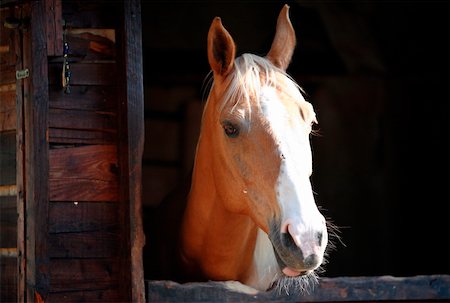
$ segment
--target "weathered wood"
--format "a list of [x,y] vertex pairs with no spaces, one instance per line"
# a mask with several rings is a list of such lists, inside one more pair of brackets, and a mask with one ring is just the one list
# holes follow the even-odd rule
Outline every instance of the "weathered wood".
[[114,201],[118,201],[118,183],[113,181],[85,180],[67,178],[65,179],[53,179],[49,180],[50,184],[50,195],[49,197],[51,201],[75,201],[79,202],[84,201],[103,202]]
[[72,28],[116,28],[118,21],[117,19],[118,13],[116,4],[119,2],[112,2],[108,4],[108,10],[103,8],[104,2],[80,1],[68,1],[63,7],[63,17]]
[[9,257],[16,258],[18,255],[17,248],[0,248],[0,258],[3,257]]
[[17,220],[16,199],[13,195],[8,197],[0,197],[0,247],[5,248],[11,248],[16,247],[17,239]]
[[50,203],[49,210],[49,233],[74,233],[94,231],[110,231],[119,229],[118,216],[118,208],[116,203],[102,203],[80,202],[78,203],[69,202],[65,203]]
[[50,262],[51,288],[53,292],[82,291],[109,289],[118,289],[119,280],[118,279],[118,274],[119,268],[117,259],[52,259]]
[[15,184],[16,180],[16,136],[15,132],[0,132],[0,168],[1,166],[0,175],[0,185],[11,185]]
[[[16,83],[7,83],[9,84],[4,84],[0,85],[0,93],[4,93],[11,92],[16,90]],[[0,100],[2,100],[1,98]]]
[[78,291],[64,292],[50,293],[46,300],[49,302],[65,302],[67,303],[72,302],[76,303],[81,302],[120,302],[120,297],[117,288],[109,288],[111,289],[93,290],[82,290]]
[[16,81],[15,76],[16,78],[16,70],[14,65],[0,65],[0,85],[11,84],[15,83]]
[[8,131],[15,130],[16,128],[17,115],[16,114],[16,89],[15,85],[8,85],[7,88],[12,88],[9,90],[0,90],[0,132],[4,131]]
[[26,240],[26,269],[27,301],[34,301],[36,292],[44,299],[49,291],[50,284],[49,279],[49,261],[47,249],[48,186],[48,147],[47,136],[48,114],[48,72],[46,38],[46,15],[43,1],[31,1],[30,6],[31,12],[23,11],[24,17],[29,17],[30,23],[27,31],[23,31],[23,44],[24,56],[23,65],[28,67],[31,75],[23,80],[25,89],[24,94],[24,107],[25,133],[24,137],[25,147],[25,165],[27,180],[26,185]]
[[275,290],[250,295],[232,291],[220,282],[196,283],[179,284],[171,281],[147,281],[147,302],[183,302],[187,301],[198,302],[207,302],[214,301],[219,297],[221,302],[360,302],[387,301],[391,302],[437,300],[450,300],[450,275],[432,275],[401,278],[388,276],[376,277],[354,277],[322,278],[319,283],[308,293],[302,293],[295,289],[288,289],[288,294],[279,292]]
[[[75,85],[117,85],[116,70],[116,63],[74,63],[70,65],[71,75],[70,84],[74,86]],[[61,85],[61,80],[62,64],[56,63],[50,63],[49,66],[49,81],[51,85]]]
[[101,145],[99,146],[88,146],[54,149],[50,150],[50,168],[49,175],[50,179],[64,178],[79,179],[91,179],[103,181],[112,181],[117,180],[118,176],[117,157],[117,147],[113,145]]
[[17,192],[17,188],[16,185],[0,185],[0,197],[12,196],[16,196]]
[[[25,246],[26,241],[25,230],[25,202],[24,198],[25,194],[25,180],[26,176],[24,163],[25,159],[24,128],[24,92],[23,81],[17,81],[18,85],[14,85],[16,96],[16,113],[17,117],[16,134],[16,185],[17,217],[17,302],[25,302],[26,282],[25,271],[26,257]],[[23,54],[21,32],[19,31],[15,31],[14,40],[14,48],[16,60],[16,70],[23,70]],[[23,4],[24,8],[29,4]]]
[[49,114],[49,127],[52,128],[68,129],[85,130],[100,130],[113,132],[116,128],[115,126],[116,122],[116,115],[112,113],[104,112],[95,112],[72,110],[50,109]]
[[1,9],[0,14],[0,22],[1,26],[0,35],[0,74],[3,73],[3,67],[7,65],[12,66],[16,65],[14,64],[16,59],[14,51],[14,29],[11,29],[4,26],[6,20],[5,19],[12,16],[19,17],[19,9],[14,7],[6,7]]
[[122,210],[126,217],[122,220],[125,234],[124,242],[130,245],[131,251],[125,253],[121,256],[122,262],[122,279],[130,279],[129,285],[121,284],[123,294],[131,293],[130,301],[145,303],[145,295],[142,250],[145,243],[142,222],[142,203],[141,199],[142,193],[142,158],[144,143],[144,109],[143,86],[142,44],[141,27],[141,8],[139,0],[131,0],[122,2],[123,16],[123,32],[121,37],[123,62],[122,60],[122,80],[124,93],[119,112],[122,113],[119,125],[119,132],[123,137],[119,138],[119,151],[122,176],[121,182],[122,188],[121,192]]
[[118,234],[113,232],[84,232],[80,233],[65,233],[49,234],[49,254],[50,258],[109,258],[118,256],[118,251],[121,247],[119,240]]
[[66,94],[59,85],[49,87],[50,107],[53,109],[80,110],[106,112],[115,112],[117,109],[117,94],[115,86],[72,86],[70,94]]
[[52,143],[75,144],[89,144],[93,145],[112,144],[117,142],[117,131],[103,131],[81,130],[65,129],[49,128],[49,142]]
[[47,25],[47,50],[49,56],[63,56],[63,37],[62,14],[62,9],[61,0],[44,0],[45,4]]
[[[66,31],[66,40],[69,45],[69,57],[71,62],[89,61],[91,62],[108,60],[112,60],[116,57],[115,38],[115,30],[111,29],[71,28]],[[53,62],[62,62],[60,58],[54,58]]]
[[50,200],[53,201],[118,201],[118,174],[117,153],[116,146],[100,145],[71,148],[66,148],[50,150],[50,168],[49,172]]
[[17,302],[17,293],[16,288],[17,290],[16,269],[16,258],[6,258],[0,257],[0,302]]

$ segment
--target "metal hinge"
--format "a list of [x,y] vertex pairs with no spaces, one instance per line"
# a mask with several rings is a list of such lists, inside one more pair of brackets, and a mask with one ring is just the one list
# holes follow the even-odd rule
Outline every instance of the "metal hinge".
[[29,77],[29,70],[27,69],[23,69],[25,70],[20,70],[16,71],[16,79],[18,80],[23,79]]

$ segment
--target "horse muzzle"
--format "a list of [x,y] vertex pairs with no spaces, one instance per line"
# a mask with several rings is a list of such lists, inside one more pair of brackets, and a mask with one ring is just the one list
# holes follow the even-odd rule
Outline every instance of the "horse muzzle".
[[302,232],[292,224],[286,224],[282,226],[281,224],[271,224],[269,237],[272,243],[277,262],[282,272],[287,276],[297,276],[306,274],[313,271],[320,266],[323,261],[323,256],[327,241],[327,231],[325,225],[323,229],[314,230],[309,228]]

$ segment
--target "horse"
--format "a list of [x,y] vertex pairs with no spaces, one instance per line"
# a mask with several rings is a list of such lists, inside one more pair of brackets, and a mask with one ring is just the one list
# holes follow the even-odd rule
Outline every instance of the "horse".
[[310,140],[313,125],[317,123],[313,106],[305,100],[302,90],[286,72],[292,57],[296,43],[295,32],[289,18],[289,8],[286,4],[278,15],[275,36],[268,54],[264,57],[251,54],[244,54],[236,58],[236,48],[233,38],[223,25],[220,16],[213,19],[207,36],[207,49],[208,61],[212,71],[212,85],[203,111],[200,134],[197,146],[189,195],[181,224],[180,243],[179,251],[182,269],[190,276],[207,280],[224,281],[236,281],[255,290],[267,290],[279,279],[296,281],[306,277],[311,277],[324,260],[324,253],[328,242],[327,223],[316,205],[310,179],[312,172],[312,154]]

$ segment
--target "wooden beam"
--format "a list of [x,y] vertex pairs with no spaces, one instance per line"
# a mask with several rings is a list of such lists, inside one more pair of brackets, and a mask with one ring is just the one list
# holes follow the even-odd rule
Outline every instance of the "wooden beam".
[[17,257],[17,248],[0,248],[0,257]]
[[[26,288],[26,278],[25,274],[26,266],[26,257],[25,212],[25,179],[26,175],[24,169],[25,154],[24,133],[24,86],[22,80],[17,80],[14,85],[16,98],[16,104],[15,108],[16,112],[16,182],[17,220],[17,302],[25,302]],[[16,60],[16,70],[23,70],[23,41],[21,31],[16,30],[14,34],[14,45]],[[29,11],[29,3],[23,4],[20,10]]]
[[17,192],[17,189],[16,185],[1,185],[0,188],[0,197],[15,196],[16,196]]
[[126,207],[123,212],[129,215],[125,220],[125,226],[129,226],[127,239],[131,248],[128,267],[126,270],[130,272],[131,283],[130,287],[131,295],[130,301],[145,303],[145,295],[142,253],[145,240],[142,223],[142,189],[141,185],[142,171],[142,159],[144,143],[144,109],[143,86],[142,44],[141,23],[141,8],[139,0],[123,1],[123,32],[120,38],[122,47],[121,53],[123,57],[122,66],[122,72],[125,76],[124,83],[124,99],[119,110],[123,114],[119,121],[119,132],[123,137],[119,138],[119,155],[122,155],[119,166],[122,167],[122,178],[121,182],[122,194],[122,205]]
[[47,50],[49,56],[63,56],[63,37],[62,14],[62,7],[61,0],[45,0],[46,19],[47,39]]
[[275,290],[253,294],[246,294],[230,290],[223,282],[193,283],[180,284],[170,281],[147,281],[147,296],[148,302],[172,302],[200,301],[204,302],[220,300],[226,302],[372,302],[376,301],[391,302],[421,302],[430,300],[447,302],[450,298],[450,275],[431,275],[429,276],[401,277],[384,276],[378,277],[352,277],[322,278],[318,285],[311,286],[308,293],[302,292],[293,287],[281,292]]
[[49,291],[50,284],[49,271],[49,259],[47,251],[48,209],[48,145],[47,136],[48,114],[48,77],[46,19],[46,14],[44,1],[31,1],[30,21],[29,28],[23,32],[24,50],[24,67],[30,69],[30,76],[22,80],[24,84],[24,110],[25,130],[24,134],[25,150],[25,174],[27,179],[25,184],[26,200],[25,216],[26,220],[26,273],[27,295],[26,301],[33,301],[40,296],[45,300]]

